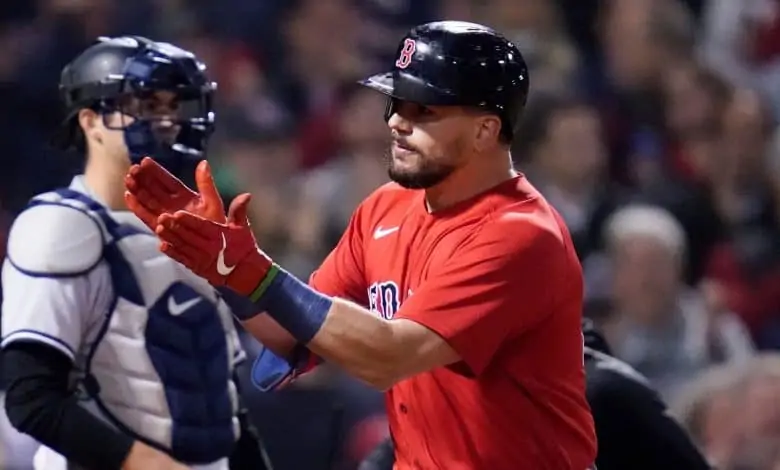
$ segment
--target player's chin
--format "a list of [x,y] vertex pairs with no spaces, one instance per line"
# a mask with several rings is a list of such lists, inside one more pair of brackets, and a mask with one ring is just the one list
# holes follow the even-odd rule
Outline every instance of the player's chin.
[[425,165],[421,164],[391,161],[388,170],[388,175],[391,180],[408,189],[427,189],[436,186],[442,182],[454,171],[455,167],[443,166]]
[[414,173],[419,167],[419,155],[411,152],[396,152],[394,151],[390,153],[387,163],[389,172],[392,173]]
[[438,182],[438,178],[431,180],[431,178],[423,172],[416,169],[408,169],[397,166],[391,165],[388,171],[389,178],[401,186],[408,189],[426,189],[434,185]]
[[404,167],[418,166],[421,159],[422,158],[419,152],[408,148],[402,148],[394,145],[390,152],[390,161],[392,165],[398,165]]
[[419,172],[421,168],[421,158],[419,154],[415,152],[405,152],[399,153],[393,152],[389,161],[389,169],[391,173],[413,174]]

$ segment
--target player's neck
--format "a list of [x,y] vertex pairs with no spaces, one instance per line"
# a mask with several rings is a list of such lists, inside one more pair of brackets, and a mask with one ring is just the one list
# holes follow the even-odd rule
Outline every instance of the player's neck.
[[442,182],[431,188],[426,189],[426,203],[429,212],[435,212],[446,208],[477,195],[508,180],[517,176],[508,152],[504,151],[500,154],[494,155],[485,155],[479,159],[474,159],[472,163],[459,168]]
[[84,175],[84,183],[93,194],[104,204],[110,209],[115,211],[124,210],[128,210],[124,201],[124,178],[129,168],[129,163],[125,165],[112,162],[107,159],[90,158],[85,168]]

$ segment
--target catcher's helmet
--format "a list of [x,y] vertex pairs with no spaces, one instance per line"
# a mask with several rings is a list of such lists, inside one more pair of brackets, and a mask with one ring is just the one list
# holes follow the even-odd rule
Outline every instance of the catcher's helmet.
[[510,140],[528,96],[529,84],[528,70],[522,55],[515,45],[492,29],[478,24],[455,21],[443,21],[420,25],[412,28],[399,44],[393,71],[371,76],[360,83],[381,92],[391,98],[385,118],[388,119],[393,111],[393,98],[428,105],[451,105],[475,107],[496,113],[502,119],[502,134]]
[[[112,38],[101,38],[72,61],[62,70],[59,88],[67,113],[63,128],[55,143],[64,149],[78,144],[78,110],[88,108],[104,115],[116,112],[134,118],[116,129],[123,130],[131,162],[138,162],[143,156],[150,156],[173,171],[178,169],[187,160],[196,161],[205,158],[206,145],[214,129],[215,116],[212,107],[212,97],[217,85],[206,78],[204,65],[190,52],[167,43],[156,42],[137,35]],[[137,102],[150,99],[160,90],[172,94],[173,116],[162,116],[146,111]],[[168,123],[174,130],[161,131],[161,121]]]

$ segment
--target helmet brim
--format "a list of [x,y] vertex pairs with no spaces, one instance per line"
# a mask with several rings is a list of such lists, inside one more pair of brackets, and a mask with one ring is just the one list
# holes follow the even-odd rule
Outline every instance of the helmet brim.
[[439,105],[446,106],[462,104],[460,97],[450,90],[441,89],[412,74],[400,71],[378,73],[358,82],[358,83],[393,98],[425,105]]
[[358,81],[358,83],[388,96],[393,96],[394,84],[393,75],[392,71],[384,73],[376,74],[362,80]]

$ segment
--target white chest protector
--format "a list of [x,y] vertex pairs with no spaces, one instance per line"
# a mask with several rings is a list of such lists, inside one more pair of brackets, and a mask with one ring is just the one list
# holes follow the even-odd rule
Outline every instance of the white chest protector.
[[76,368],[79,372],[73,383],[84,407],[122,431],[169,450],[177,460],[191,464],[205,464],[217,461],[229,455],[239,434],[237,389],[233,381],[233,368],[241,351],[229,308],[212,286],[160,252],[157,237],[132,225],[118,222],[104,207],[87,196],[71,189],[63,189],[36,197],[30,205],[61,205],[84,212],[98,226],[103,238],[102,254],[96,263],[107,263],[113,288],[113,301],[98,323],[83,326],[83,346],[76,353]]

